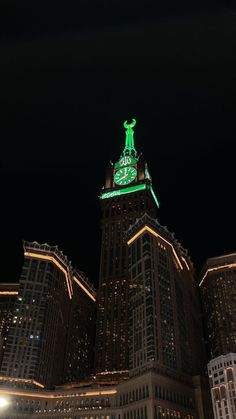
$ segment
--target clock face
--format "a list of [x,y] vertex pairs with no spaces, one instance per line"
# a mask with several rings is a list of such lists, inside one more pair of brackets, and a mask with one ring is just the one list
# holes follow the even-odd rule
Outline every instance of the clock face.
[[132,166],[128,167],[122,168],[117,171],[114,176],[114,182],[119,185],[126,185],[130,183],[135,179],[137,175],[137,170],[133,167]]

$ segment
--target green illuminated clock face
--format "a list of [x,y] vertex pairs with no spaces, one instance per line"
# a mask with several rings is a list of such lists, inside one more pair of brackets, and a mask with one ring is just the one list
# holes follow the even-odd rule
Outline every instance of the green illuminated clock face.
[[119,185],[126,185],[130,183],[136,178],[137,174],[137,170],[133,167],[132,166],[130,167],[125,167],[118,170],[115,174],[114,178],[114,182]]

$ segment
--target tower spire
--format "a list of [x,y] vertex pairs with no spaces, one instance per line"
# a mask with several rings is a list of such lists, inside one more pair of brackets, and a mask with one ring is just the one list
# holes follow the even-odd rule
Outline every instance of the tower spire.
[[135,157],[137,156],[137,152],[134,145],[134,132],[133,128],[136,124],[136,120],[134,119],[132,119],[132,121],[129,125],[126,120],[124,123],[124,127],[126,130],[126,136],[125,145],[124,149],[122,153],[122,156],[131,156]]

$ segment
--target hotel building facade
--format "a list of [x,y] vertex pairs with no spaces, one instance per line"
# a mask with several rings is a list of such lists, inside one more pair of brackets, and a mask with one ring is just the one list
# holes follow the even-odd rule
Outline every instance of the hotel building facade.
[[0,368],[2,363],[4,352],[6,347],[6,343],[9,329],[13,319],[13,314],[15,303],[18,295],[19,283],[2,283],[0,286]]
[[199,285],[201,293],[204,319],[206,337],[209,361],[208,366],[208,371],[210,383],[212,401],[215,419],[236,419],[236,395],[235,391],[236,379],[236,253],[232,253],[216,257],[210,258],[206,261],[202,271]]
[[202,271],[199,285],[202,299],[203,312],[207,343],[209,355],[209,359],[213,359],[219,356],[232,352],[236,352],[236,253],[233,253],[207,259]]
[[[0,381],[3,385],[5,382],[14,386],[46,388],[51,388],[65,382],[65,378],[78,379],[91,371],[91,360],[93,353],[93,340],[89,338],[93,332],[95,301],[95,292],[82,275],[74,271],[69,261],[57,247],[46,244],[41,245],[36,242],[24,242],[24,263],[19,283],[19,288],[11,324],[9,328],[4,355],[2,360]],[[81,330],[73,328],[76,319],[85,321],[84,327],[88,327],[87,336],[83,334]],[[71,372],[73,362],[76,357],[82,362],[78,364],[77,369]],[[83,299],[82,303],[83,309],[81,314],[78,306],[82,291]],[[80,345],[80,353],[75,352],[78,344]],[[83,310],[88,316],[85,320]]]
[[60,387],[52,391],[46,390],[31,390],[4,387],[0,387],[0,398],[6,399],[8,404],[0,413],[4,419],[18,419],[22,418],[75,419],[195,419],[212,418],[211,411],[209,407],[208,395],[203,392],[202,382],[197,376],[192,380],[181,382],[167,376],[161,376],[150,370],[145,373],[118,383],[115,379],[111,380],[91,381],[84,382],[77,385]]
[[228,353],[227,355],[223,355],[213,359],[209,362],[208,367],[208,373],[210,381],[211,393],[214,415],[216,419],[236,419],[236,353]]

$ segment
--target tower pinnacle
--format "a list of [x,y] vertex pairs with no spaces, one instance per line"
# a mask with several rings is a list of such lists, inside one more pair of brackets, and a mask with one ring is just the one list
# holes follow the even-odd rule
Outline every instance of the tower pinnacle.
[[133,128],[136,124],[136,120],[134,119],[132,119],[132,121],[129,125],[126,120],[124,123],[124,128],[126,128],[126,136],[125,145],[124,149],[122,153],[122,156],[131,156],[136,157],[137,153],[137,152],[134,145],[134,132]]

